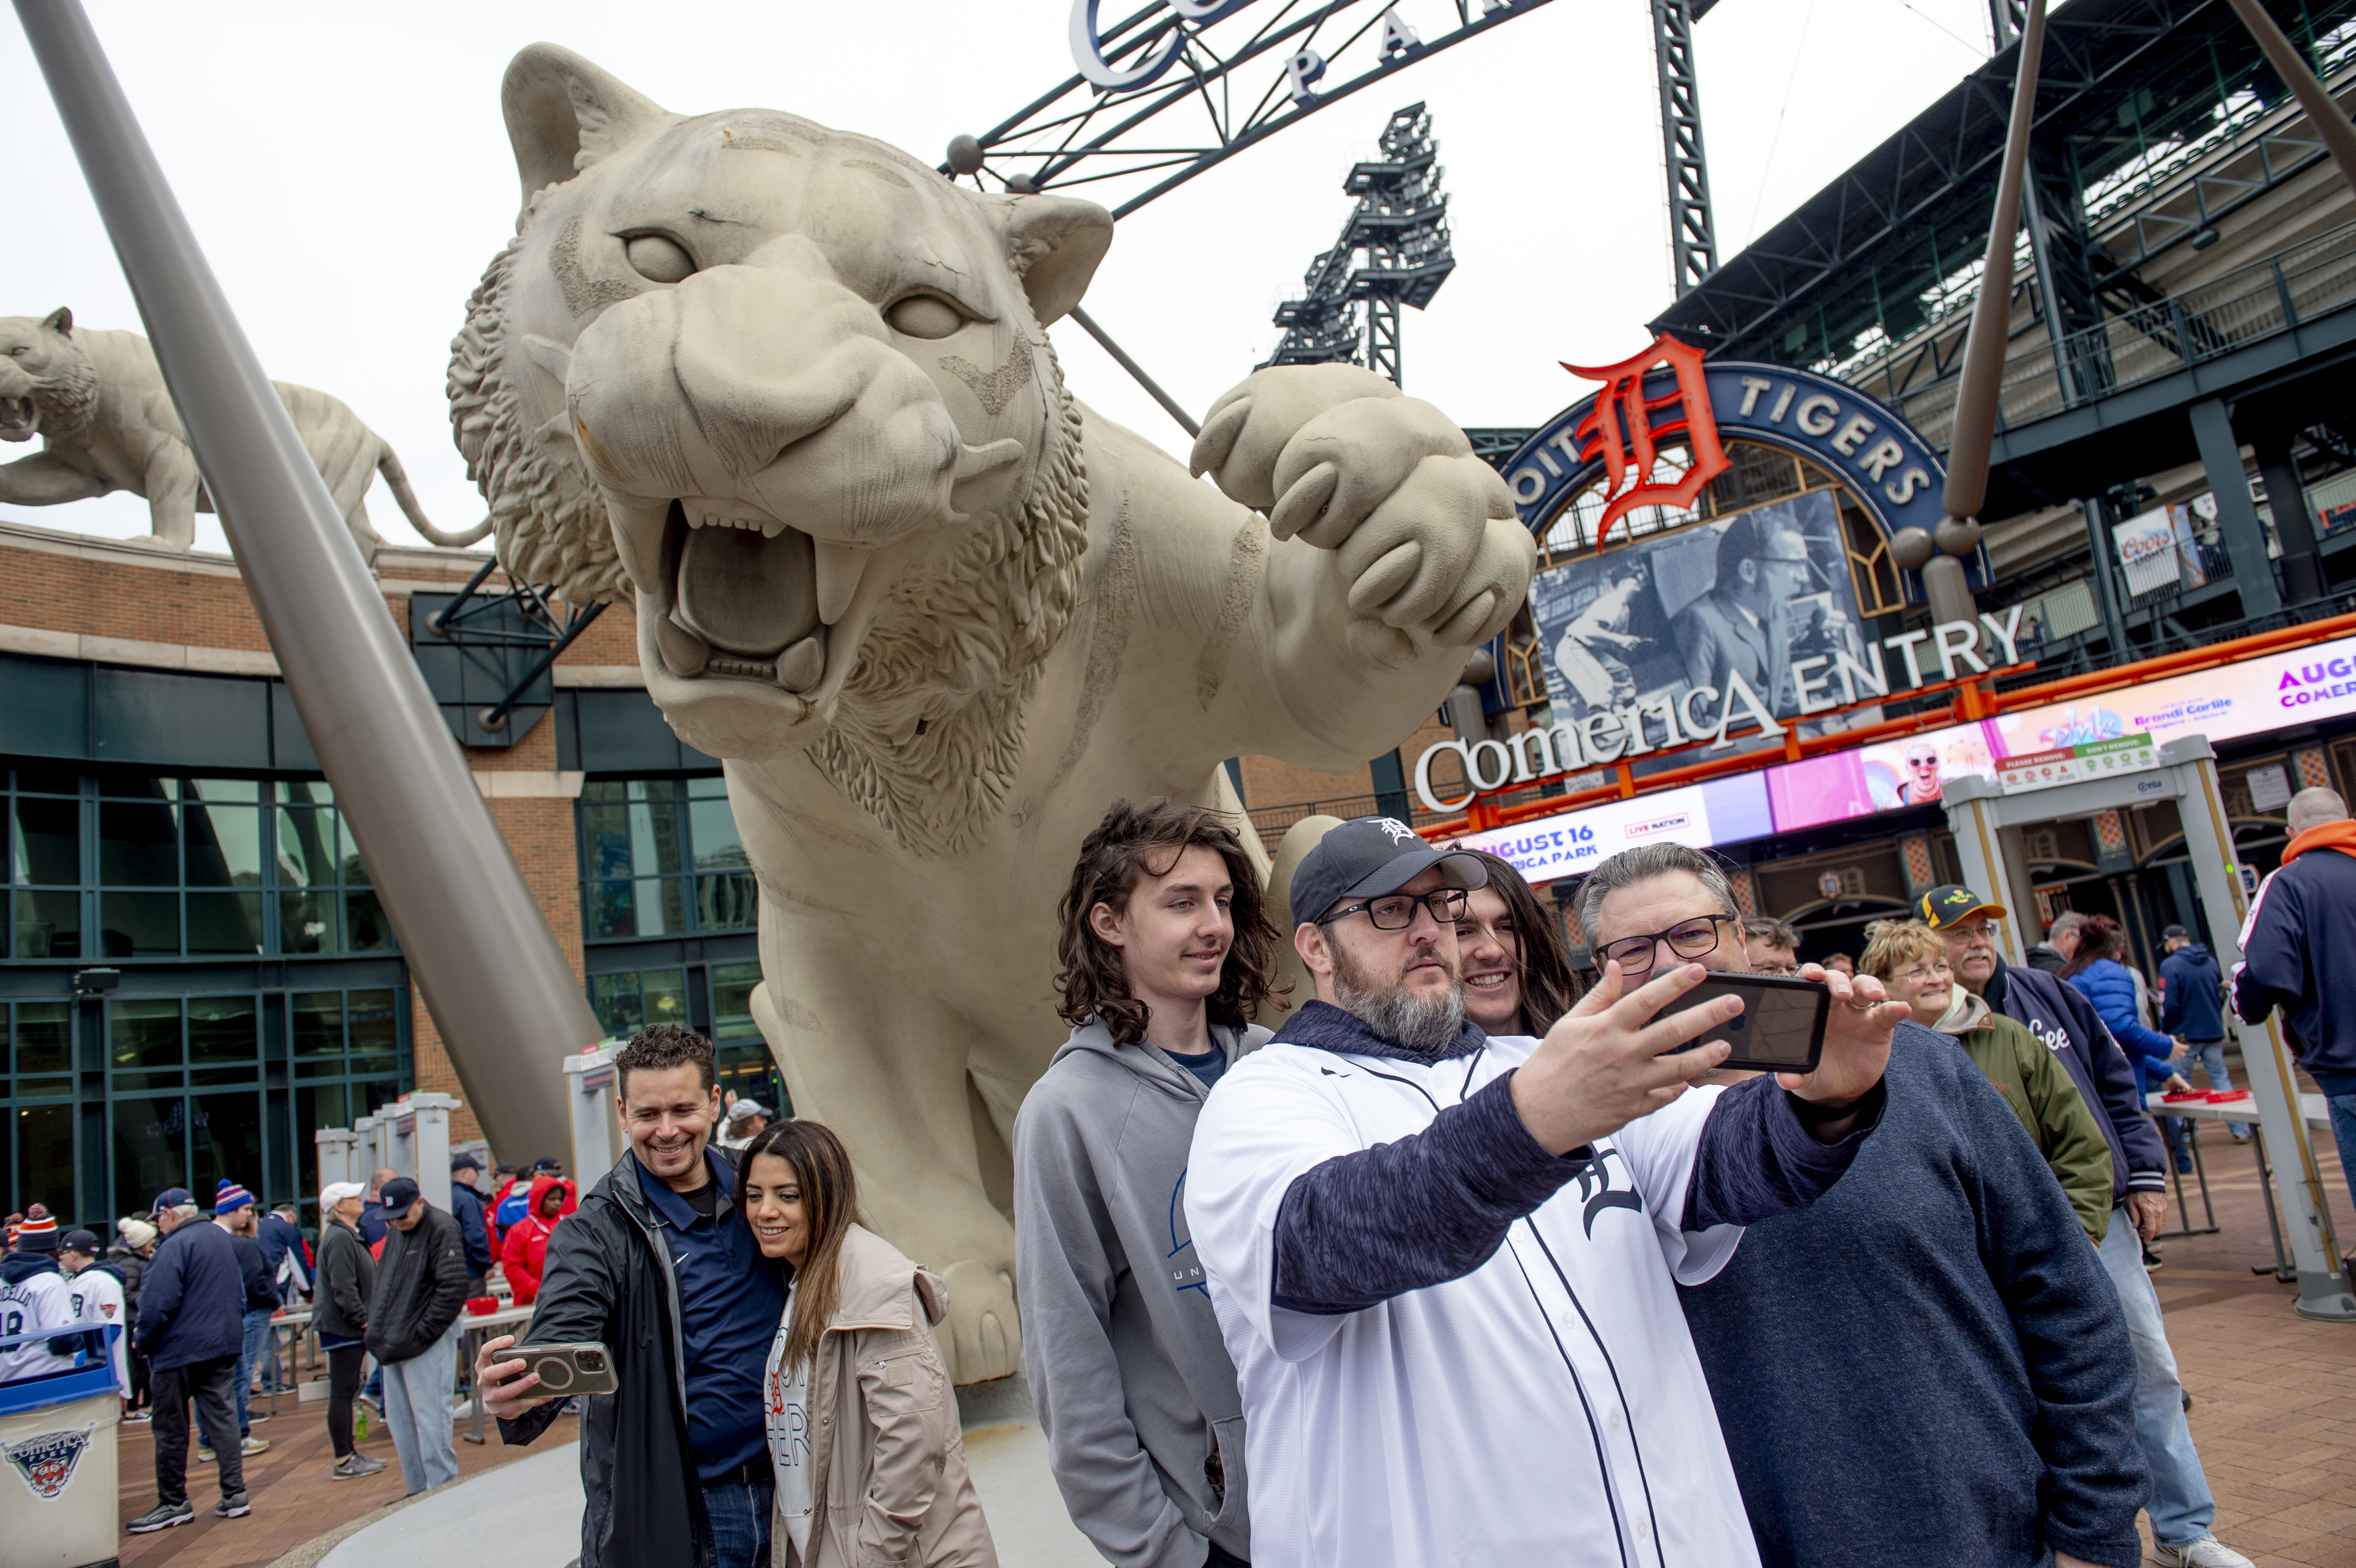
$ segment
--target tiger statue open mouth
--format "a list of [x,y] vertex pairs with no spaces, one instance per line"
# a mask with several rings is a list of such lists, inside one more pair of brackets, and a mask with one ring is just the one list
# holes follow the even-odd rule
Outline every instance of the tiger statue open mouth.
[[1069,397],[1046,330],[1079,300],[1113,236],[1103,208],[1059,195],[981,195],[887,144],[766,109],[674,115],[573,53],[536,44],[510,64],[502,98],[524,198],[517,232],[476,290],[449,372],[455,432],[489,505],[503,562],[574,601],[628,599],[648,690],[683,741],[726,762],[734,815],[760,886],[763,986],[753,1005],[801,1114],[834,1125],[872,1181],[864,1195],[878,1230],[950,1282],[945,1347],[959,1382],[1002,1375],[1020,1364],[1003,1168],[1014,1110],[1055,1049],[1053,908],[1079,841],[1115,795],[1220,800],[1223,758],[1262,752],[1327,771],[1357,767],[1408,735],[1523,602],[1535,555],[1502,482],[1442,414],[1354,366],[1296,368],[1258,373],[1214,405],[1193,458],[1216,488]]

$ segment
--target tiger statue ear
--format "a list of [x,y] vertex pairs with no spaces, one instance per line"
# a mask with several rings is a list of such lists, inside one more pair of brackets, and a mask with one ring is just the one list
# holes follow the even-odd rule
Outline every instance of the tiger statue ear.
[[1080,301],[1113,239],[1114,220],[1108,210],[1089,201],[1051,194],[1013,196],[998,203],[997,218],[1006,235],[1010,262],[1020,276],[1037,322],[1044,327],[1065,316]]
[[73,322],[71,311],[69,307],[60,307],[43,319],[41,324],[43,327],[70,339]]
[[528,46],[512,59],[501,84],[501,108],[517,162],[523,202],[528,206],[534,194],[551,185],[564,182],[647,133],[680,119],[581,56],[560,46],[543,42]]

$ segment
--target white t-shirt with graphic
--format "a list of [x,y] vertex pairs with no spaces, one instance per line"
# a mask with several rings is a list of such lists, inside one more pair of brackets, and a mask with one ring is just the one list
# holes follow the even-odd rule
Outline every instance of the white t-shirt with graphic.
[[793,1291],[789,1286],[779,1327],[767,1359],[764,1392],[766,1431],[776,1483],[776,1500],[799,1557],[807,1562],[813,1493],[809,1403],[809,1363],[788,1369],[781,1365],[792,1317]]

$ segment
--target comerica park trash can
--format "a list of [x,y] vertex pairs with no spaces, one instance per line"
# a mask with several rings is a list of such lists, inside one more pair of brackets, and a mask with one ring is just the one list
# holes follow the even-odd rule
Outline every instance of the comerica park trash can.
[[[59,1372],[0,1384],[0,1558],[11,1568],[85,1568],[115,1564],[120,1536],[117,1435],[121,1406],[108,1354],[83,1356],[81,1367],[61,1360]],[[93,1331],[85,1328],[0,1339],[0,1349],[68,1338],[87,1339]],[[109,1336],[122,1332],[111,1327],[95,1331]]]

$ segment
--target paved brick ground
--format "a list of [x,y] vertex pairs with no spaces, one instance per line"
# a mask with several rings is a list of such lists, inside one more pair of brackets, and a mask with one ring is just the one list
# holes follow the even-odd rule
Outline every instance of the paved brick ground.
[[[387,1469],[367,1479],[335,1481],[330,1477],[333,1457],[321,1402],[300,1406],[282,1397],[279,1416],[252,1429],[273,1446],[245,1461],[247,1488],[254,1511],[245,1518],[222,1521],[209,1512],[219,1495],[214,1467],[190,1459],[189,1495],[198,1513],[197,1523],[122,1541],[120,1562],[127,1568],[171,1563],[173,1568],[260,1568],[306,1542],[403,1497],[401,1471],[390,1440],[374,1422],[360,1450],[387,1462]],[[145,1424],[121,1427],[121,1518],[128,1521],[155,1505],[151,1430]],[[479,1447],[460,1438],[456,1448],[462,1479],[573,1438],[573,1423],[562,1422],[530,1448],[509,1448],[492,1439]]]
[[[2195,1402],[2189,1419],[2219,1507],[2216,1535],[2265,1568],[2356,1568],[2356,1325],[2317,1323],[2297,1317],[2291,1307],[2296,1290],[2252,1269],[2274,1259],[2254,1158],[2212,1124],[2201,1140],[2222,1233],[2163,1242],[2166,1266],[2153,1277],[2186,1384]],[[2313,1134],[2341,1251],[2356,1250],[2356,1219],[2329,1132]]]

